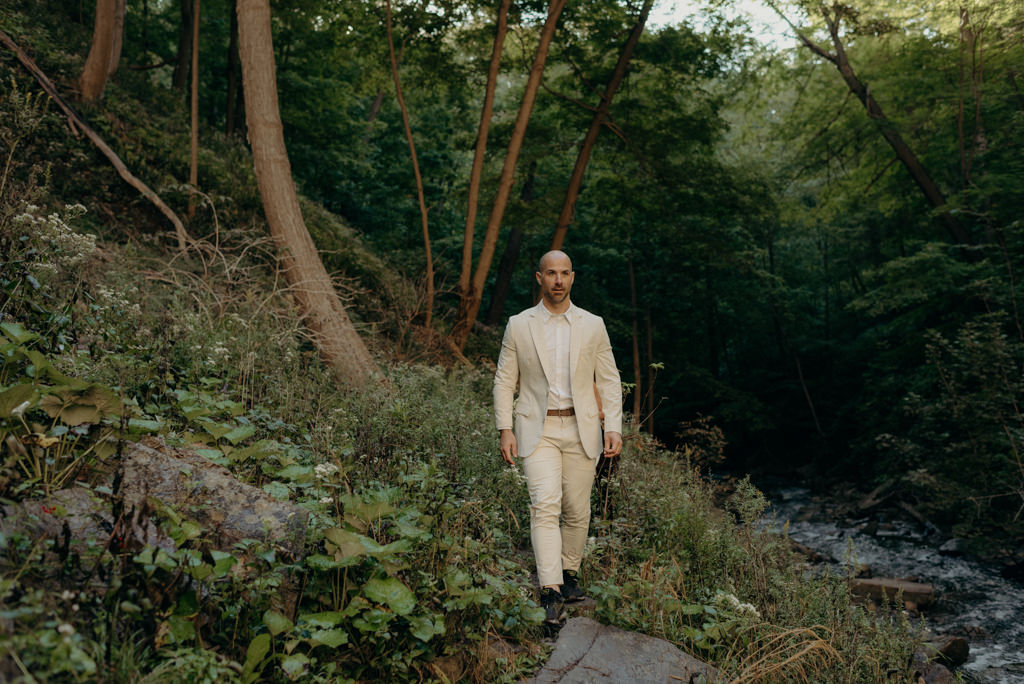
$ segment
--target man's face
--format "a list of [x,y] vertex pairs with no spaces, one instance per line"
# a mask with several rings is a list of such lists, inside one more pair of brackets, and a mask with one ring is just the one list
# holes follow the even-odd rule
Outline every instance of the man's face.
[[536,274],[538,284],[540,285],[542,297],[547,304],[557,306],[563,303],[568,298],[574,278],[571,262],[567,256],[548,255],[541,264],[541,271]]

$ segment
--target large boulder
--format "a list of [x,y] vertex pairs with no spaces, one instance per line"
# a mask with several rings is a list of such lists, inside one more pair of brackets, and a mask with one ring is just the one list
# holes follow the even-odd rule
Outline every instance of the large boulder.
[[577,617],[568,620],[560,632],[553,652],[547,663],[531,682],[535,684],[581,684],[598,683],[663,684],[667,682],[684,682],[690,684],[708,684],[719,681],[715,668],[684,652],[674,645],[665,640],[601,624],[589,618]]

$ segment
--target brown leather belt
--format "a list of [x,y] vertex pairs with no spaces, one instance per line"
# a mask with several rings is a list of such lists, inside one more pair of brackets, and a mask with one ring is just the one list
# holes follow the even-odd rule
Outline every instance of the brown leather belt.
[[574,407],[563,409],[548,409],[546,416],[557,416],[562,417],[571,416],[575,415]]

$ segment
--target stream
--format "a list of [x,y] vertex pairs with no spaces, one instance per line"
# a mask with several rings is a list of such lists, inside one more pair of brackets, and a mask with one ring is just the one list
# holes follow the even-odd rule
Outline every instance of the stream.
[[941,553],[933,536],[930,540],[915,524],[899,520],[881,520],[873,534],[863,530],[870,518],[843,520],[830,516],[823,505],[814,499],[807,488],[789,487],[764,490],[772,505],[765,522],[778,531],[788,519],[790,538],[836,562],[831,566],[841,573],[848,567],[851,541],[855,556],[853,562],[868,567],[875,577],[908,578],[933,585],[936,591],[936,603],[923,613],[929,629],[936,634],[964,636],[970,642],[970,658],[958,670],[965,681],[980,684],[1019,684],[1024,681],[1024,587],[1001,576],[998,570],[961,556]]

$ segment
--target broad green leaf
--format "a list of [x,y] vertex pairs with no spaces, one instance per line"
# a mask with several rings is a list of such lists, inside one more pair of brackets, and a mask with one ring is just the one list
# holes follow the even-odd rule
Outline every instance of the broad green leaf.
[[412,591],[396,578],[391,577],[384,579],[370,579],[363,588],[364,595],[371,600],[387,606],[398,615],[407,615],[416,607],[416,600]]
[[12,417],[12,413],[20,407],[20,414],[37,404],[38,396],[38,391],[37,387],[31,384],[21,384],[11,387],[0,394],[0,418],[8,418]]
[[294,625],[290,620],[278,612],[271,610],[267,610],[263,616],[263,620],[272,636],[275,636],[283,632],[286,632],[292,629]]
[[129,430],[144,432],[158,432],[163,426],[163,421],[152,419],[131,418],[128,422],[128,426]]
[[356,557],[367,554],[366,541],[373,542],[365,537],[341,528],[330,528],[324,532],[325,539],[328,543],[327,550],[333,553],[336,560],[340,560],[351,557]]
[[313,627],[326,628],[334,627],[344,621],[345,617],[344,613],[337,611],[328,611],[316,613],[300,615],[299,622]]
[[313,470],[310,466],[306,466],[297,464],[293,464],[285,467],[278,471],[276,475],[281,478],[293,481],[311,480],[313,476]]
[[410,632],[413,636],[422,641],[427,642],[434,636],[444,634],[445,629],[443,616],[437,615],[433,617],[424,615],[418,615],[416,616],[409,616]]
[[299,653],[288,655],[282,660],[281,667],[288,678],[293,681],[304,675],[308,671],[309,659],[303,654]]
[[336,648],[344,644],[348,643],[348,634],[344,631],[340,629],[321,629],[312,633],[311,637],[314,641],[332,648]]
[[271,641],[271,635],[264,633],[256,636],[250,643],[247,649],[245,661],[243,667],[242,678],[244,682],[250,682],[256,679],[256,674],[270,649]]
[[255,432],[255,426],[243,424],[236,427],[222,436],[226,439],[233,445],[234,445],[252,436]]
[[28,331],[18,323],[10,321],[0,323],[0,331],[2,331],[2,336],[12,342],[21,344],[40,337],[36,334]]

